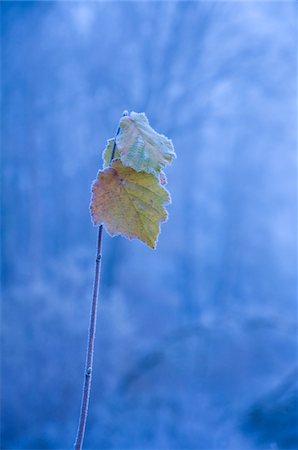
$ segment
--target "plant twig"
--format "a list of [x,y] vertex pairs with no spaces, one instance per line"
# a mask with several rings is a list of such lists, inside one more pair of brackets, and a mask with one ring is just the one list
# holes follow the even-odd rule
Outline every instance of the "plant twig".
[[[116,138],[120,132],[120,126],[119,126],[116,133],[114,140],[113,147],[110,160],[110,167],[111,165],[111,164],[113,160],[115,155],[116,145]],[[129,114],[128,111],[125,110],[123,113],[122,117],[127,116]]]
[[[91,308],[89,326],[87,348],[85,371],[85,375],[83,387],[80,415],[79,424],[75,444],[74,446],[75,450],[81,450],[83,443],[86,425],[88,410],[92,375],[93,363],[94,346],[96,326],[97,309],[98,299],[98,290],[100,279],[100,274],[102,254],[102,238],[103,226],[100,224],[98,231],[97,245],[94,280],[92,301]],[[120,127],[118,127],[114,140],[114,143],[110,160],[110,166],[114,158],[116,147],[116,138],[120,131]],[[124,111],[123,116],[129,115],[127,111]]]
[[78,429],[75,444],[75,450],[81,450],[83,442],[86,424],[88,409],[90,393],[91,382],[93,362],[94,345],[96,325],[97,307],[98,289],[100,277],[101,260],[102,236],[103,226],[100,224],[98,231],[97,247],[95,267],[95,271],[93,293],[90,316],[86,359],[85,376],[82,397],[81,410]]

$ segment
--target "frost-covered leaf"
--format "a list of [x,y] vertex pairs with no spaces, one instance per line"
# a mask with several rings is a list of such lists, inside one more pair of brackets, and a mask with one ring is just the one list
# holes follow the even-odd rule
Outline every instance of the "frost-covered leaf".
[[160,229],[160,222],[167,220],[167,212],[163,205],[170,202],[170,197],[168,191],[159,184],[158,179],[151,174],[143,172],[138,172],[129,167],[125,167],[119,159],[114,160],[111,167],[99,172],[97,178],[92,187],[92,196],[90,208],[94,225],[104,224],[110,235],[114,235],[121,234],[130,239],[137,238],[141,240],[152,248],[155,248]]
[[[111,159],[114,143],[114,138],[112,138],[107,141],[107,144],[104,150],[102,155],[103,161],[103,167],[105,168],[109,167]],[[116,146],[114,156],[113,160],[114,159],[120,158],[120,155]]]
[[116,138],[117,148],[120,153],[123,164],[133,168],[137,171],[144,171],[152,174],[158,177],[160,169],[164,167],[168,164],[176,157],[172,141],[163,135],[158,133],[150,126],[147,118],[144,113],[140,113],[130,112],[132,113],[121,118],[120,123],[120,132]]

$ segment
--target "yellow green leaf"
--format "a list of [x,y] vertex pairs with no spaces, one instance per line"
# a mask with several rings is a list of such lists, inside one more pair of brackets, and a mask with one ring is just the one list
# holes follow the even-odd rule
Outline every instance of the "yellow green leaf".
[[117,147],[119,151],[121,159],[124,165],[134,168],[137,171],[144,171],[152,174],[158,177],[158,172],[176,157],[172,141],[163,135],[158,133],[151,127],[145,114],[141,113],[132,112],[122,117],[119,124],[120,132],[116,138]]
[[104,225],[111,236],[121,234],[130,239],[137,238],[144,242],[151,248],[155,248],[158,236],[160,232],[160,222],[167,220],[167,212],[163,205],[170,202],[170,196],[167,190],[159,184],[158,179],[151,174],[143,172],[138,172],[129,167],[125,167],[119,159],[114,160],[111,167],[99,172],[97,178],[92,187],[92,196],[90,208],[94,225],[104,224]]
[[[107,141],[107,144],[104,150],[102,155],[103,161],[103,167],[105,168],[109,167],[111,159],[113,149],[114,145],[114,138],[112,138]],[[114,159],[120,158],[120,155],[116,146],[114,156],[113,160]]]

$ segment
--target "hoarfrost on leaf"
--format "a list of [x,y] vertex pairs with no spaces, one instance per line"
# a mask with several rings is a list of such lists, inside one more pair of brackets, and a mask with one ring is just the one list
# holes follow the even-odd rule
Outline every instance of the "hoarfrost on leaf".
[[92,187],[92,196],[90,208],[93,222],[95,225],[104,224],[110,235],[114,235],[121,234],[130,239],[137,238],[144,242],[151,248],[155,248],[158,236],[160,232],[160,221],[167,221],[167,212],[164,207],[164,204],[170,203],[170,196],[167,190],[159,183],[158,179],[151,174],[144,172],[137,172],[133,168],[124,166],[121,161],[118,159],[113,161],[111,167],[99,172],[97,178]]
[[160,170],[172,161],[176,156],[172,141],[163,135],[158,133],[149,125],[149,121],[144,113],[131,112],[130,114],[121,118],[119,126],[121,131],[116,138],[117,147],[122,161],[125,166],[131,167],[137,171],[143,171],[159,177]]

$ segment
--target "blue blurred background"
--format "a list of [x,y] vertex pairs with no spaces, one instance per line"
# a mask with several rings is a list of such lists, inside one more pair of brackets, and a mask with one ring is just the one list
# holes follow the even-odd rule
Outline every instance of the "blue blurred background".
[[293,449],[298,447],[297,423],[296,192],[297,28],[295,2],[12,2],[2,2],[2,296],[2,449],[67,449],[73,445],[79,413],[97,233],[89,217],[90,185],[101,165],[101,154],[107,138],[113,137],[123,110],[145,111],[153,127],[173,140],[178,157],[167,172],[172,199],[169,221],[163,225],[156,252],[139,242],[105,236],[103,248],[103,268],[91,402],[85,442],[88,449],[139,450],[184,449]]

